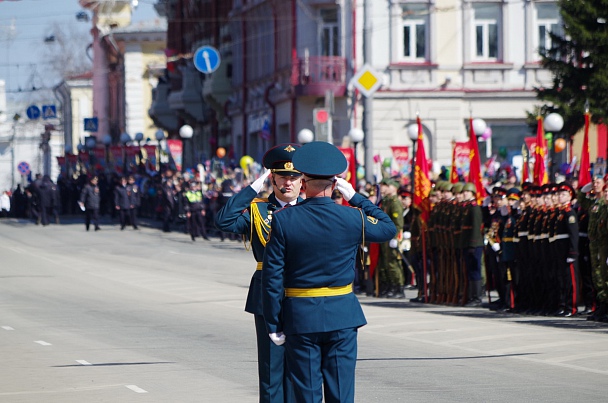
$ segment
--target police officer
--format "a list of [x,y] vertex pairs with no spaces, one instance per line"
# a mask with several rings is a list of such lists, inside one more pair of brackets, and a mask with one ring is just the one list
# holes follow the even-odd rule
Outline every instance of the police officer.
[[[263,166],[268,169],[261,177],[232,197],[227,200],[225,205],[218,211],[215,222],[218,229],[225,232],[242,235],[249,240],[257,265],[250,284],[245,310],[254,315],[257,339],[259,387],[260,402],[289,402],[293,393],[284,375],[284,348],[275,344],[269,339],[263,315],[261,294],[262,262],[274,214],[277,210],[302,200],[299,196],[301,187],[301,173],[294,169],[292,157],[300,145],[289,143],[276,146],[267,151],[263,158]],[[266,198],[256,198],[270,174],[273,192]]]
[[381,206],[382,210],[393,220],[397,233],[396,237],[388,242],[380,244],[380,254],[377,269],[379,273],[381,288],[380,297],[385,296],[388,298],[405,298],[404,289],[404,274],[400,262],[401,259],[398,248],[401,237],[401,232],[403,225],[403,207],[397,196],[397,192],[399,185],[395,180],[391,179],[382,180],[380,189],[382,197]]
[[[345,156],[332,144],[324,142],[310,142],[297,151],[293,159],[294,167],[304,174],[302,186],[306,193],[306,200],[293,207],[282,209],[274,214],[271,226],[271,236],[266,248],[262,281],[264,315],[270,338],[278,344],[285,343],[288,367],[294,386],[297,402],[321,402],[324,396],[327,402],[354,403],[355,371],[357,352],[357,329],[366,324],[364,314],[352,288],[357,251],[362,241],[385,242],[395,237],[397,230],[392,220],[369,200],[358,194],[348,182],[334,177],[347,169]],[[335,204],[330,197],[336,186],[354,208]]]
[[186,216],[188,220],[188,228],[189,228],[192,241],[195,241],[197,236],[202,236],[204,240],[209,240],[206,229],[205,220],[206,211],[204,207],[204,202],[200,184],[194,181],[190,183],[189,190],[185,191],[186,204],[185,206]]

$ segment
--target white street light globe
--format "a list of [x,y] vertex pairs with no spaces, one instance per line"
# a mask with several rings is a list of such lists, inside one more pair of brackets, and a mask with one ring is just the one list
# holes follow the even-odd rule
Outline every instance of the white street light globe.
[[66,154],[67,153],[71,153],[72,150],[72,146],[68,144],[66,144],[64,148]]
[[486,122],[482,119],[478,118],[474,119],[473,119],[472,123],[473,127],[473,131],[476,136],[482,136],[483,134],[486,130],[487,126]]
[[160,129],[155,132],[155,137],[157,141],[159,141],[164,140],[165,136],[165,134],[163,130]]
[[306,129],[306,128],[299,131],[297,137],[299,143],[304,144],[312,142],[314,139],[314,135],[313,133],[310,129]]
[[417,123],[413,123],[407,126],[407,132],[409,139],[413,141],[417,141],[418,139],[418,125]]
[[96,139],[94,137],[90,137],[86,139],[85,144],[87,148],[91,149],[95,147],[96,143]]
[[544,120],[544,127],[545,131],[550,132],[560,132],[564,125],[564,121],[562,116],[557,113],[552,113],[548,115],[547,115],[545,119]]
[[364,131],[358,128],[352,128],[348,133],[349,138],[350,138],[353,143],[358,143],[364,140]]
[[120,136],[120,141],[125,144],[132,140],[129,134],[125,132],[123,132]]
[[194,134],[193,128],[189,125],[183,125],[179,130],[179,134],[181,138],[185,139],[189,139],[193,137],[193,132]]
[[139,132],[135,134],[135,139],[137,142],[141,142],[143,140],[144,136],[145,135],[141,132]]
[[112,142],[112,138],[110,134],[105,134],[102,138],[102,143],[107,146],[109,146]]

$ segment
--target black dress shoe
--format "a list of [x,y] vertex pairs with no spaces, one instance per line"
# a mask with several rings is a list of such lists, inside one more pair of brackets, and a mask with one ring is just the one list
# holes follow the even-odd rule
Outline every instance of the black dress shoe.
[[565,317],[573,317],[577,316],[577,312],[574,312],[570,311],[566,313],[562,316]]
[[589,308],[586,307],[584,310],[579,312],[579,315],[588,315],[594,312],[593,311],[593,310]]
[[553,316],[555,316],[562,317],[566,315],[567,313],[567,312],[563,310],[559,310],[550,315]]

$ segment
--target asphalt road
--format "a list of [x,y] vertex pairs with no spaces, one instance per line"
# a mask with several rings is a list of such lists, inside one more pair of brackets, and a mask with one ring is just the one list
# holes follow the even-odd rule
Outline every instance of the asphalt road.
[[[242,310],[255,263],[241,242],[217,240],[193,242],[182,233],[165,234],[155,228],[120,231],[116,225],[104,225],[99,232],[86,232],[79,220],[64,220],[64,224],[41,227],[25,221],[6,219],[0,222],[0,402],[257,402],[257,369],[253,318]],[[485,309],[444,307],[361,297],[369,324],[360,330],[356,402],[605,402],[608,377],[608,325],[587,322],[581,318],[547,318],[494,313]]]

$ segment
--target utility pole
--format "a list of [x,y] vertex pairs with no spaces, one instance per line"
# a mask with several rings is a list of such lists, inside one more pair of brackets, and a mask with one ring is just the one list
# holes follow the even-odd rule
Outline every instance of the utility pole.
[[[365,164],[365,172],[366,180],[371,183],[375,182],[374,178],[373,143],[373,119],[372,115],[373,101],[373,93],[369,96],[363,97],[363,116],[362,127],[364,132]],[[372,19],[372,0],[364,0],[363,52],[364,64],[368,63],[372,64],[372,48],[371,41]]]

